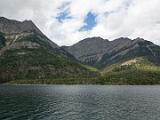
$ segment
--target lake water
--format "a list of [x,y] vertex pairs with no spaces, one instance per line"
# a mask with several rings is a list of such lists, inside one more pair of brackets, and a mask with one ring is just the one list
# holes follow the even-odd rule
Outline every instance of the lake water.
[[160,86],[99,86],[101,85],[94,86],[90,85],[86,86],[75,85],[71,86],[63,85],[8,85],[2,85],[0,88],[0,120],[160,120]]

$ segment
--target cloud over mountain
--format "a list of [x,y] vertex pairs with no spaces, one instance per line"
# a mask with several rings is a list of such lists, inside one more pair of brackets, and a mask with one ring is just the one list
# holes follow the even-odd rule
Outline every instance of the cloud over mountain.
[[[7,18],[22,20],[29,19],[33,20],[36,24],[47,36],[60,45],[70,45],[84,38],[89,37],[96,36],[100,36],[104,38],[113,39],[120,37],[131,37],[129,38],[143,37],[143,38],[151,41],[160,45],[160,17],[159,13],[160,9],[160,0],[154,0],[151,1],[147,0],[89,0],[31,0],[26,0],[28,1],[20,0],[0,0],[0,16],[9,17]],[[87,19],[88,13],[92,18]],[[84,27],[86,28],[83,30],[79,30]],[[95,24],[88,24],[93,22]]]

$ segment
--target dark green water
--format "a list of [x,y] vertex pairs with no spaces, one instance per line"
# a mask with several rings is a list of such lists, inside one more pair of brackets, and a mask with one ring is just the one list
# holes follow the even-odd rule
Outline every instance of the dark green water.
[[160,120],[160,86],[97,86],[79,86],[75,85],[71,86],[55,85],[44,85],[46,86],[38,85],[17,85],[19,86],[13,85],[4,85],[0,87],[0,120]]

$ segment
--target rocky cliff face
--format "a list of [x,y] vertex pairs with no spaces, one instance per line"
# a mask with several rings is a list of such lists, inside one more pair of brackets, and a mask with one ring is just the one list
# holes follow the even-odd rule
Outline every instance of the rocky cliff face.
[[[0,40],[3,41],[5,45],[2,47],[0,47],[1,48],[0,53],[0,55],[4,53],[6,50],[13,49],[30,48],[36,48],[44,46],[41,44],[40,46],[40,42],[44,42],[50,46],[52,48],[58,48],[58,45],[57,45],[48,39],[36,26],[32,21],[25,21],[21,22],[14,20],[10,20],[3,17],[0,17],[0,30],[1,36],[2,38],[2,33],[4,38]],[[25,38],[34,38],[32,37],[35,36],[39,38],[39,41],[34,40],[32,39],[32,41],[30,40],[25,41]]]
[[43,35],[43,33],[37,28],[33,22],[29,20],[30,21],[24,20],[26,21],[21,22],[14,20],[10,20],[3,17],[0,17],[0,32],[6,33],[6,34],[21,33],[28,33],[35,32],[41,35]]
[[101,68],[106,67],[104,66],[109,65],[117,62],[121,60],[126,59],[132,56],[132,57],[141,56],[147,56],[151,55],[157,58],[158,58],[158,55],[156,54],[159,54],[156,49],[160,49],[160,47],[152,43],[141,38],[139,38],[132,40],[128,38],[119,38],[112,41],[104,40],[103,38],[95,37],[93,38],[88,38],[81,41],[77,43],[72,46],[63,46],[62,48],[66,50],[74,56],[80,61],[87,64],[95,66]]

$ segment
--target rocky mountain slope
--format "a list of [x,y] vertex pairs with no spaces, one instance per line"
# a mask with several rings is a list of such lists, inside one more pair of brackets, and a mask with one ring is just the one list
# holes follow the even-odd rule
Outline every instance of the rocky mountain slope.
[[132,40],[128,38],[119,38],[115,40],[111,41],[105,40],[101,38],[97,37],[98,38],[94,37],[95,38],[88,38],[81,41],[77,43],[72,46],[63,46],[62,48],[64,49],[70,53],[78,59],[76,60],[78,60],[86,64],[88,64],[94,66],[98,68],[103,68],[110,65],[118,62],[127,60],[133,58],[143,56],[149,56],[147,57],[152,59],[155,62],[159,63],[160,47],[148,41],[141,38],[139,38]]
[[95,37],[91,38],[87,38],[77,43],[72,46],[62,46],[63,49],[67,51],[74,56],[75,56],[76,59],[84,63],[86,63],[92,65],[93,65],[100,60],[101,60],[102,56],[104,55],[106,50],[109,46],[109,41],[107,40],[105,40],[99,37]]
[[3,17],[0,17],[0,82],[4,82],[14,80],[24,80],[49,79],[54,80],[52,79],[63,78],[71,78],[80,77],[84,78],[93,76],[94,78],[95,73],[83,65],[82,65],[75,60],[74,57],[67,52],[62,49],[57,45],[48,39],[36,26],[32,21],[25,21],[21,22],[13,20],[10,20]]

